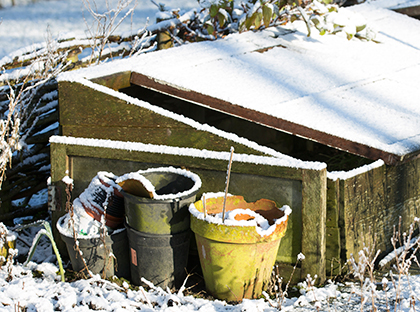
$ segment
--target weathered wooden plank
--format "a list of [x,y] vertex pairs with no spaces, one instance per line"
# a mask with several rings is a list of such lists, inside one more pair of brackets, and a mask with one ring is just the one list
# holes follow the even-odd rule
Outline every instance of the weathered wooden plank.
[[380,241],[386,239],[386,227],[389,225],[383,223],[384,219],[380,217],[381,213],[385,209],[386,205],[384,199],[385,171],[384,166],[371,170],[344,181],[344,211],[346,238],[345,247],[346,245],[346,257],[348,258],[352,255],[357,258],[358,251],[363,248],[363,244],[370,245],[373,243],[373,238],[372,233],[374,233]]
[[302,263],[302,273],[305,277],[308,273],[312,276],[317,275],[321,282],[325,281],[326,275],[326,271],[325,267],[326,263],[325,255],[326,249],[326,212],[327,190],[327,183],[326,170],[321,171],[305,170],[302,176],[302,252],[306,258]]
[[154,112],[126,102],[120,99],[98,91],[78,83],[63,81],[59,83],[60,123],[64,127],[68,125],[93,126],[112,126],[141,127],[145,128],[150,127],[188,127],[183,123],[175,121]]
[[126,71],[124,72],[118,73],[101,77],[95,78],[91,80],[92,82],[105,86],[114,90],[119,90],[125,88],[130,87],[130,85],[131,71]]
[[66,213],[66,187],[62,180],[69,172],[68,158],[66,151],[66,146],[58,144],[51,144],[50,152],[51,162],[51,183],[56,189],[56,194],[55,199],[56,205],[55,210],[51,212],[51,218],[52,228],[54,239],[62,257],[64,258],[68,258],[68,254],[66,244],[61,240],[60,235],[56,227],[57,220]]
[[[213,159],[212,158],[188,157],[181,155],[176,155],[161,153],[155,153],[134,151],[132,152],[124,149],[102,148],[91,146],[65,145],[65,155],[70,156],[91,157],[115,160],[121,160],[155,164],[157,160],[160,164],[206,169],[222,169],[225,173],[227,164],[225,160]],[[232,172],[262,175],[272,177],[281,177],[292,180],[301,180],[303,169],[287,167],[274,166],[240,162],[234,162]]]
[[393,9],[393,11],[403,14],[413,17],[417,17],[416,18],[420,17],[420,5],[416,5],[418,6],[412,6],[403,8]]
[[158,144],[170,146],[187,147],[194,147],[198,149],[211,149],[217,151],[229,151],[231,146],[235,147],[235,152],[240,153],[263,155],[263,153],[255,150],[247,146],[221,137],[206,131],[202,131],[189,127],[176,128],[168,126],[166,127],[117,127],[95,126],[62,126],[62,135],[67,136],[103,139],[109,139],[121,141],[140,142],[147,144]]
[[389,166],[385,165],[340,182],[343,184],[344,198],[343,202],[345,235],[345,255],[348,259],[352,253],[357,259],[357,253],[364,245],[371,246],[376,240],[376,249],[380,249],[384,254],[392,250],[390,239],[393,234],[394,226],[398,226],[400,216],[402,223],[402,230],[406,232],[414,217],[419,215],[420,209],[420,160],[416,159],[398,166]]
[[343,263],[341,260],[341,242],[340,238],[339,215],[339,181],[335,180],[327,179],[327,199],[326,222],[326,269],[327,275],[336,275],[340,273],[340,268]]

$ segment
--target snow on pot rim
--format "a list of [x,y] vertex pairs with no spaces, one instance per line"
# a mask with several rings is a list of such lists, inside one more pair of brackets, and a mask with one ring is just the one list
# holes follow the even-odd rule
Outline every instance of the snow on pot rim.
[[[150,168],[146,170],[138,170],[140,171],[125,174],[117,178],[115,182],[119,183],[129,179],[134,179],[140,181],[146,189],[146,190],[152,194],[153,200],[166,200],[181,199],[192,195],[198,192],[201,187],[202,183],[200,177],[196,174],[190,171],[183,169],[177,168],[170,166],[171,167],[166,167]],[[176,193],[164,194],[157,194],[155,187],[144,175],[149,173],[169,173],[181,175],[192,180],[194,184],[191,188],[185,191]]]
[[[292,211],[288,205],[278,208],[273,201],[266,199],[261,199],[253,203],[247,203],[242,196],[235,196],[228,193],[228,200],[237,199],[243,208],[227,209],[224,222],[222,220],[222,210],[224,193],[207,193],[203,194],[206,200],[206,208],[212,208],[208,206],[208,200],[214,198],[219,200],[220,212],[214,213],[207,211],[206,217],[204,214],[202,199],[194,203],[189,206],[189,211],[191,215],[191,227],[194,233],[216,240],[225,240],[238,243],[250,243],[260,241],[264,241],[277,240],[284,236],[287,226],[288,218]],[[259,204],[268,205],[272,207],[270,211],[279,213],[279,217],[268,220],[256,211],[252,210],[252,206],[258,207]],[[246,219],[240,218],[241,215],[249,216]]]

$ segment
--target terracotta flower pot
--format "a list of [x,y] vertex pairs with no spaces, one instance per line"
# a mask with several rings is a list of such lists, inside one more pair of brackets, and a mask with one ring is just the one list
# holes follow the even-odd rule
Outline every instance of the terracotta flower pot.
[[[123,196],[120,192],[120,187],[115,182],[116,177],[112,173],[104,172],[98,172],[97,176],[94,177],[86,190],[79,197],[83,207],[88,215],[100,222],[104,215],[106,227],[107,226],[114,229],[122,228],[124,219],[124,200]],[[105,202],[107,207],[105,211],[104,207]]]
[[259,298],[269,282],[281,239],[284,235],[287,227],[288,216],[292,211],[287,205],[277,209],[276,203],[267,199],[261,199],[253,203],[247,203],[242,196],[228,196],[226,206],[226,218],[223,224],[220,217],[223,207],[224,197],[208,197],[205,202],[206,216],[204,216],[203,201],[201,200],[190,206],[191,220],[191,229],[195,234],[199,256],[207,291],[217,298],[229,301],[240,301],[244,298]]

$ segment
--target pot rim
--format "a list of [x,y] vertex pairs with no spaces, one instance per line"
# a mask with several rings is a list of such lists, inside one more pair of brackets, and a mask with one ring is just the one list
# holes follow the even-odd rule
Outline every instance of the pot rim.
[[[69,213],[66,213],[57,220],[56,227],[60,234],[64,236],[69,238],[73,238],[73,236],[69,236],[67,230],[64,229],[64,221],[68,214]],[[95,235],[81,236],[78,232],[76,238],[79,240],[86,240],[102,238],[100,234]],[[111,233],[107,232],[105,236],[108,237],[113,236],[111,235],[117,234],[126,230],[125,227],[121,227],[123,228],[116,229]]]
[[[255,207],[258,208],[258,203],[266,204],[266,201],[269,201],[273,208],[283,212],[283,216],[274,220],[267,230],[259,229],[257,222],[249,221],[237,221],[227,220],[222,224],[220,217],[216,221],[214,216],[208,215],[204,216],[202,204],[202,199],[190,205],[189,209],[191,216],[191,229],[196,234],[212,240],[235,243],[257,243],[278,240],[284,236],[287,228],[287,223],[291,210],[289,206],[285,205],[278,209],[274,201],[266,199],[262,199],[253,203],[247,203],[243,198],[243,196],[237,196],[229,195],[232,200],[234,198],[239,200],[241,204],[245,203],[250,204],[255,204]],[[217,195],[222,193],[211,193],[216,194],[216,198],[221,197]],[[241,214],[246,210],[239,209]]]
[[[185,191],[174,194],[165,194],[161,195],[155,194],[154,185],[153,188],[153,198],[151,199],[145,197],[141,197],[124,192],[124,196],[127,194],[136,198],[140,198],[146,202],[156,201],[163,202],[172,202],[177,200],[181,200],[192,196],[197,194],[202,184],[200,177],[196,174],[190,171],[183,169],[170,166],[168,167],[164,167],[150,168],[146,170],[140,170],[134,173],[142,175],[147,179],[147,174],[152,173],[168,173],[180,175],[190,179],[194,182],[193,186],[189,189]],[[125,174],[116,180],[117,183],[123,181]]]

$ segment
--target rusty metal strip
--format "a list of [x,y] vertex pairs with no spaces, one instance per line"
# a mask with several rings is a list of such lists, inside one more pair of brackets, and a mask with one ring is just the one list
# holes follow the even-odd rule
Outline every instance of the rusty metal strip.
[[131,82],[132,84],[144,87],[172,96],[207,107],[244,119],[269,127],[294,135],[315,141],[328,146],[332,147],[374,160],[381,159],[388,165],[396,165],[414,158],[419,157],[418,153],[411,155],[407,155],[403,157],[374,148],[366,145],[351,141],[323,132],[279,118],[231,103],[203,94],[190,90],[183,89],[152,78],[145,75],[133,72],[131,76]]

